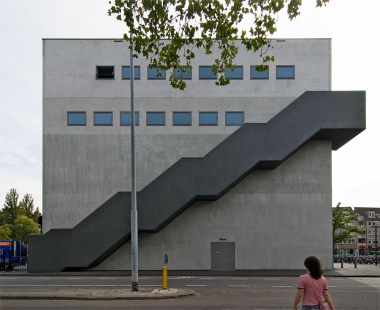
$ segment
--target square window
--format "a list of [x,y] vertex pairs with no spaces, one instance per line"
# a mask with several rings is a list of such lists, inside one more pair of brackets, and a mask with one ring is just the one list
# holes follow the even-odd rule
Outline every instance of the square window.
[[166,78],[166,71],[160,68],[155,68],[148,66],[148,79],[160,79],[165,80]]
[[173,112],[173,125],[178,126],[191,126],[191,112]]
[[86,112],[67,112],[67,125],[70,126],[85,126],[86,124]]
[[213,66],[199,66],[199,79],[217,79],[216,73],[215,75],[211,70]]
[[234,70],[231,68],[226,68],[225,72],[225,76],[226,78],[235,79],[243,79],[243,66],[237,66]]
[[183,79],[187,79],[191,80],[192,78],[192,69],[189,67],[183,67],[182,69],[180,68],[175,68],[173,72],[173,75],[175,78],[180,77]]
[[[131,76],[131,73],[130,66],[122,66],[122,79],[127,79],[129,80]],[[140,66],[134,66],[134,79],[140,79]]]
[[226,126],[235,125],[243,125],[244,123],[244,112],[226,112],[225,115]]
[[165,126],[165,112],[147,112],[146,117],[146,124],[149,126]]
[[96,69],[96,78],[99,79],[114,79],[114,66],[97,66]]
[[279,79],[295,79],[295,66],[276,66],[276,78]]
[[199,125],[217,126],[218,124],[218,113],[216,112],[199,112]]
[[94,125],[97,126],[112,126],[113,122],[112,121],[112,112],[94,112]]
[[[130,126],[131,124],[131,112],[120,112],[120,125],[123,126]],[[135,112],[135,125],[138,126],[139,126],[139,112]]]
[[257,71],[256,68],[258,66],[250,66],[250,78],[253,79],[269,79],[269,68],[265,71],[261,72]]

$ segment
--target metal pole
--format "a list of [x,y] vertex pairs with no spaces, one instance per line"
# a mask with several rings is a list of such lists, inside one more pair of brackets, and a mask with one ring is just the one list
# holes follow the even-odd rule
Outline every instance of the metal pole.
[[138,217],[137,210],[136,187],[136,164],[135,159],[136,155],[135,146],[135,121],[134,98],[134,76],[133,53],[133,34],[131,30],[130,35],[130,73],[131,105],[131,175],[132,179],[131,190],[131,250],[132,284],[132,291],[138,291]]
[[375,264],[377,267],[378,263],[377,248],[378,240],[377,229],[377,225],[374,225],[375,229]]

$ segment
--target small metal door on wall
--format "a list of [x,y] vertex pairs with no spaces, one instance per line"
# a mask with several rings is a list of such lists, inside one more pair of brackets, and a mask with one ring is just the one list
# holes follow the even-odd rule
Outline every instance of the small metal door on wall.
[[211,242],[211,270],[216,270],[220,271],[235,270],[235,242]]

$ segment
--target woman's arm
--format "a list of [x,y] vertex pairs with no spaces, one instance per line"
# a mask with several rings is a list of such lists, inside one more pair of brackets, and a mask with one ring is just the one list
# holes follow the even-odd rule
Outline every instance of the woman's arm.
[[298,289],[298,290],[295,297],[293,308],[293,310],[296,310],[297,308],[297,306],[299,302],[302,298],[304,293],[304,289]]
[[328,304],[330,308],[330,310],[335,310],[335,308],[333,304],[332,300],[327,290],[323,290],[323,295]]

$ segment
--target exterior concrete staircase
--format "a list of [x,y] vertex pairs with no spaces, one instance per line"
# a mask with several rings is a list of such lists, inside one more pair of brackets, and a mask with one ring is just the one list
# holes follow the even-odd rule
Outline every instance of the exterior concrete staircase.
[[[275,169],[310,140],[332,140],[332,150],[338,149],[365,129],[365,92],[325,92],[306,92],[281,111],[266,123],[254,124],[245,124],[237,130],[202,158],[182,158],[139,192],[137,196],[139,232],[158,232],[195,202],[201,200],[215,201],[255,169]],[[112,197],[72,229],[53,229],[42,235],[29,235],[28,272],[56,272],[91,268],[97,265],[109,256],[130,239],[130,207],[131,201],[129,192],[119,192]]]

